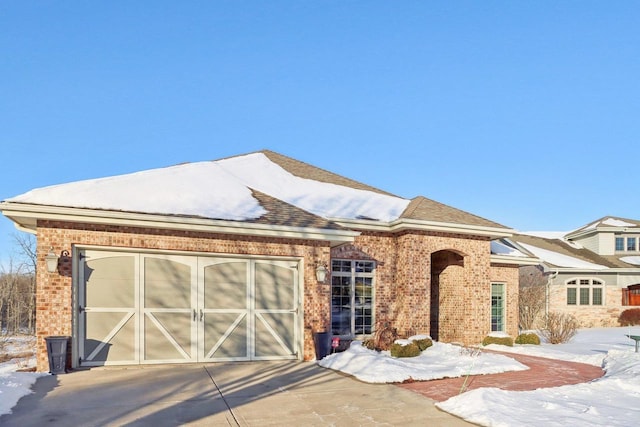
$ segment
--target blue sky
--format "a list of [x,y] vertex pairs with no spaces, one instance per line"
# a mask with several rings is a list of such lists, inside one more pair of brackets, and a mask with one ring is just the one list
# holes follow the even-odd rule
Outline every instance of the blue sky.
[[[636,193],[640,147],[640,4],[635,1],[455,1],[216,1],[154,2],[0,1],[0,108],[0,201],[39,187],[245,153],[267,148],[408,198],[422,195],[520,230],[571,230],[606,215],[640,219],[640,199]],[[4,216],[0,220],[0,260],[13,250],[13,226]]]

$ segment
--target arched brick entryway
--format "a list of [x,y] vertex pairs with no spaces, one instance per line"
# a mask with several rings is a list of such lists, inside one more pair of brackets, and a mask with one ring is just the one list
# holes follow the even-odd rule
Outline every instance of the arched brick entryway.
[[454,341],[462,339],[460,328],[461,324],[460,319],[457,319],[461,304],[464,304],[463,290],[464,276],[464,255],[448,250],[443,250],[432,253],[431,260],[430,318],[430,335],[434,340],[446,342]]

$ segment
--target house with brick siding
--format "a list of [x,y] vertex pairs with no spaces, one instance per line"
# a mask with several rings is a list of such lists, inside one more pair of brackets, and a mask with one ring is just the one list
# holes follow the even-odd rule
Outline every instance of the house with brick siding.
[[540,270],[546,278],[547,298],[546,310],[570,314],[576,317],[582,327],[606,327],[619,326],[618,319],[622,311],[635,307],[640,309],[640,221],[624,218],[606,216],[570,232],[564,233],[538,233],[516,234],[510,238],[514,245],[524,252],[541,259]]
[[199,162],[35,189],[0,202],[0,210],[20,229],[37,235],[37,310],[38,370],[47,371],[46,336],[69,336],[68,367],[84,366],[286,359],[311,360],[315,358],[314,334],[321,332],[343,339],[365,338],[381,324],[389,324],[402,334],[425,333],[440,341],[476,344],[494,330],[517,335],[518,267],[535,262],[504,240],[514,233],[508,227],[423,197],[406,199],[268,150],[213,161]]

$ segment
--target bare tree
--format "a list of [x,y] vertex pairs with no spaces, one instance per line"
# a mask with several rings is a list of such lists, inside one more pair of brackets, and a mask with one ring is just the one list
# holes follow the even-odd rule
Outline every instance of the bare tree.
[[0,268],[0,329],[3,335],[13,334],[22,332],[33,333],[35,329],[35,276],[36,258],[35,239],[32,235],[22,234],[14,236],[20,256],[17,261],[13,256],[5,265]]
[[533,330],[536,321],[545,308],[545,296],[547,279],[541,268],[534,266],[529,266],[525,267],[521,267],[519,271],[519,322],[521,330]]
[[36,276],[37,258],[36,239],[34,235],[26,233],[18,233],[14,235],[14,239],[18,247],[18,251],[21,256],[22,265],[24,272],[29,279],[27,293],[24,297],[25,301],[24,311],[27,316],[27,330],[32,334],[35,330],[36,301],[35,297],[36,291]]

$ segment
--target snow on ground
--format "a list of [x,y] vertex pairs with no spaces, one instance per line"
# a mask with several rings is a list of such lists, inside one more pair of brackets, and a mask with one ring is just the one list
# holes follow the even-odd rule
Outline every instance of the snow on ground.
[[[604,377],[588,383],[529,391],[506,391],[495,388],[482,388],[469,391],[437,404],[439,408],[474,423],[485,426],[530,426],[534,425],[557,426],[635,426],[640,418],[640,353],[634,353],[634,342],[624,334],[640,335],[640,326],[618,328],[582,329],[568,344],[518,345],[508,347],[492,345],[486,348],[497,350],[592,364],[604,367],[606,373]],[[506,356],[486,353],[437,342],[416,358],[393,359],[387,352],[378,353],[366,349],[356,341],[347,351],[331,355],[318,362],[322,366],[348,373],[364,381],[376,383],[397,382],[410,378],[418,380],[502,372],[523,369],[523,365]],[[23,360],[0,363],[0,415],[9,413],[20,397],[30,393],[32,385],[41,374],[16,372],[28,363]],[[27,339],[12,342],[15,351],[33,344]]]
[[[640,326],[618,328],[582,329],[568,344],[517,345],[510,347],[491,345],[487,349],[515,352],[534,356],[586,363],[604,367],[606,373],[604,377],[589,383],[528,391],[507,391],[494,388],[482,388],[469,391],[437,404],[439,408],[474,423],[485,426],[530,426],[534,425],[557,426],[636,426],[640,415],[640,353],[634,353],[635,343],[624,334],[640,335]],[[451,345],[436,343],[416,358],[395,359],[390,357],[388,352],[378,353],[367,349],[357,342],[344,352],[331,355],[318,362],[322,366],[348,373],[363,381],[375,383],[398,382],[408,378],[417,379],[456,377],[472,374],[483,374],[520,369],[517,362],[505,356],[498,358],[488,358],[489,354],[474,355],[472,351],[466,351]]]
[[[39,377],[46,374],[27,372],[15,372],[19,370],[35,366],[35,357],[28,358],[14,358],[0,364],[0,415],[9,413],[21,397],[31,393],[31,387]],[[3,342],[0,353],[15,354],[20,354],[33,349],[35,338],[30,336],[21,336],[19,337],[12,337]],[[4,340],[5,337],[0,336],[0,340]]]

